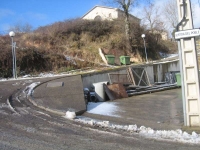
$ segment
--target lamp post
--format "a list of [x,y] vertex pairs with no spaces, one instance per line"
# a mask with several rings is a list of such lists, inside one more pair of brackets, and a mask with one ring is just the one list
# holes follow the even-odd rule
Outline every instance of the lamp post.
[[16,48],[15,50],[16,46],[16,42],[13,43],[13,48],[15,60],[15,78],[17,78],[17,72],[16,59]]
[[12,43],[12,50],[13,64],[13,78],[16,79],[16,59],[15,46],[16,42],[14,45],[13,40],[13,36],[14,38],[15,34],[12,30],[10,33],[9,31],[9,36],[11,37]]
[[145,34],[142,34],[141,37],[143,38],[144,44],[145,49],[146,61],[148,63],[147,55],[146,48],[145,40],[144,37],[145,39]]

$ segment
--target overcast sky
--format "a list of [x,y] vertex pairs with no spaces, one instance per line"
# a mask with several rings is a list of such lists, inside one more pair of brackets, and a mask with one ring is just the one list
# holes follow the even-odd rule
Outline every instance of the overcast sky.
[[[76,17],[81,17],[96,5],[104,5],[101,0],[1,0],[0,5],[0,32],[1,34],[5,34],[7,33],[9,28],[14,25],[17,24],[24,24],[28,23],[29,24],[35,28],[46,25],[51,24],[58,21],[63,21],[67,19],[78,18]],[[195,5],[194,4],[195,13],[197,14],[195,18],[194,19],[194,23],[195,27],[200,27],[200,18],[199,16],[200,12],[200,8],[198,2],[200,0],[192,0],[192,1]],[[135,15],[139,17],[140,17],[144,5],[141,4],[136,7],[138,8],[133,8],[131,12]],[[158,6],[162,6],[163,1],[167,1],[165,0],[155,0],[155,3],[160,5]]]

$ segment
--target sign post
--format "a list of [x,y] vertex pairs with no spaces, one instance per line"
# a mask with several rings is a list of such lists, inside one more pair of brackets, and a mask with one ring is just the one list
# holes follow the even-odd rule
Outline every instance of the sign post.
[[183,101],[184,121],[184,125],[187,126],[200,126],[200,102],[199,83],[199,79],[198,62],[196,49],[195,42],[195,36],[199,36],[200,34],[200,30],[198,29],[193,29],[193,22],[191,12],[191,7],[190,0],[177,0],[178,12],[179,20],[180,22],[177,27],[178,30],[179,31],[175,33],[175,37],[178,41],[179,51],[179,55],[182,84],[182,97]]
[[192,37],[199,36],[200,34],[200,29],[195,29],[191,30],[187,30],[176,32],[175,33],[175,39],[180,39]]

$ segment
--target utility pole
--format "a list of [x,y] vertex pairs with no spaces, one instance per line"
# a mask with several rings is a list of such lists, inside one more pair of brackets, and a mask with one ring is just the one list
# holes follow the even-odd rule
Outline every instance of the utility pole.
[[193,23],[191,9],[191,5],[190,0],[177,0],[179,23],[177,26],[177,31],[175,34],[175,39],[178,40],[179,56],[181,74],[182,84],[182,97],[183,101],[184,121],[184,125],[187,126],[200,126],[200,101],[199,82],[199,78],[198,63],[196,47],[195,42],[195,36],[199,36],[200,34],[200,30],[198,29],[193,29]]

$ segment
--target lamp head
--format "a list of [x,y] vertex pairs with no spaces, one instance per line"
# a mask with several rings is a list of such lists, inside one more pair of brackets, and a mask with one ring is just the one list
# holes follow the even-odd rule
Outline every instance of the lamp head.
[[15,35],[16,34],[12,31],[10,31],[9,34],[10,37],[14,37]]
[[145,38],[145,34],[142,34],[141,37],[144,38]]

